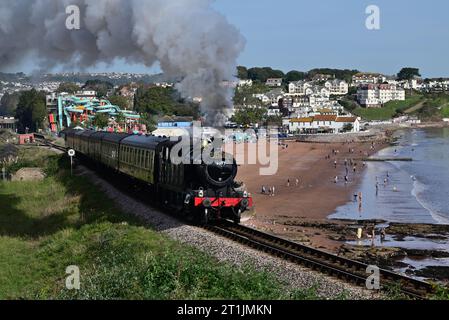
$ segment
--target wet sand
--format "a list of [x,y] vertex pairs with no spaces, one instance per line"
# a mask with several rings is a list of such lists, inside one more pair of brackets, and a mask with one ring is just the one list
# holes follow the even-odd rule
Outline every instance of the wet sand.
[[[252,165],[244,164],[240,166],[237,180],[243,181],[255,200],[254,216],[245,224],[291,239],[307,243],[315,247],[335,251],[341,246],[340,242],[330,239],[336,237],[332,233],[315,226],[328,221],[327,217],[339,207],[351,200],[358,184],[363,176],[362,159],[375,153],[387,144],[377,142],[372,150],[371,142],[355,143],[312,143],[286,142],[289,148],[278,147],[279,157],[279,168],[276,174],[271,176],[261,176],[259,170],[262,165]],[[353,159],[356,164],[356,173],[353,172],[353,167],[348,164],[349,182],[345,185],[344,178],[346,173],[345,160]],[[275,186],[275,196],[261,194],[262,186],[266,186],[267,191],[270,187]],[[335,183],[335,176],[338,176],[338,183]],[[332,150],[338,150],[337,154],[333,154]],[[337,160],[337,169],[333,164]],[[296,187],[296,179],[300,181]],[[290,179],[290,186],[288,186],[288,179]]]

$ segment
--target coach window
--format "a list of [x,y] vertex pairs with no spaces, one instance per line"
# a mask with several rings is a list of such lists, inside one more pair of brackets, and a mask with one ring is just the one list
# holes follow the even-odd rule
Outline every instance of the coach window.
[[142,168],[143,164],[144,153],[142,149],[139,149],[139,165],[137,165],[141,168]]

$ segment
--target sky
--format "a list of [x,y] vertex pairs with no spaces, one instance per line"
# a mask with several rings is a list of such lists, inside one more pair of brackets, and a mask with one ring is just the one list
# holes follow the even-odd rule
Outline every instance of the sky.
[[[379,72],[389,75],[395,74],[403,67],[418,67],[423,77],[432,77],[449,76],[449,20],[447,16],[449,9],[449,1],[445,0],[319,0],[215,0],[213,7],[226,16],[228,20],[238,28],[246,40],[246,47],[239,59],[238,63],[249,67],[258,66],[269,66],[286,72],[293,69],[303,71],[319,67],[357,69],[363,71]],[[106,71],[154,73],[160,71],[157,66],[149,69],[139,65],[127,65],[121,60],[111,66],[99,66],[90,71]],[[364,24],[368,16],[365,11],[369,5],[377,5],[380,10],[380,30],[368,30]],[[27,73],[34,64],[30,58],[23,66],[17,66]]]

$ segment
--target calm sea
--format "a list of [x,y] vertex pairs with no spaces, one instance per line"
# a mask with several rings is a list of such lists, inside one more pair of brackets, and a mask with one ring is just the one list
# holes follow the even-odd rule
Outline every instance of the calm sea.
[[[355,219],[359,220],[374,219],[381,219],[391,222],[416,223],[449,224],[449,128],[436,128],[432,129],[410,129],[397,132],[398,139],[398,146],[390,147],[379,152],[376,157],[412,157],[414,162],[367,162],[367,168],[358,191],[362,192],[362,208],[360,211],[358,204],[350,199],[346,205],[338,208],[330,218],[335,219]],[[376,193],[376,182],[379,186]]]

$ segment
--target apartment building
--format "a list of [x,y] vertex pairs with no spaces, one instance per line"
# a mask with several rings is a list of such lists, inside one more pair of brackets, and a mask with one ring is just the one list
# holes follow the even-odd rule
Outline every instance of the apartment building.
[[347,82],[343,80],[334,79],[336,80],[326,81],[324,85],[329,91],[331,95],[347,95],[349,91],[349,86]]
[[405,101],[405,90],[394,85],[384,84],[369,84],[367,85],[363,85],[358,88],[357,95],[357,99],[360,104],[368,108],[377,107],[382,107],[386,103],[390,101]]
[[379,84],[385,82],[387,79],[384,75],[376,73],[356,73],[352,78],[352,85],[355,86],[363,85],[368,84]]

